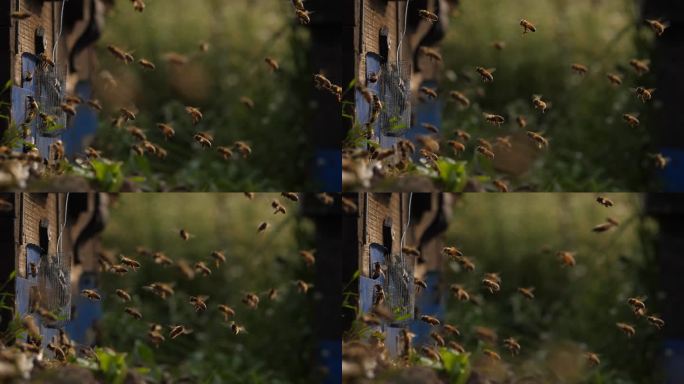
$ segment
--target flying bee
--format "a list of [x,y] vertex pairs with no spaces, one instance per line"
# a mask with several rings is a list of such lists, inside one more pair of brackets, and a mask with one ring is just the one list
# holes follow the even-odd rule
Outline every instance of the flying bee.
[[131,297],[129,293],[122,289],[116,289],[115,293],[123,302],[127,302],[131,301]]
[[430,333],[430,336],[435,342],[438,346],[443,347],[446,345],[446,342],[444,338],[438,333],[433,331],[433,332]]
[[646,19],[645,21],[656,34],[657,36],[661,36],[664,32],[667,27],[668,27],[667,23],[665,23],[659,20],[650,19]]
[[506,42],[504,41],[496,41],[491,44],[492,48],[493,47],[497,50],[501,51],[502,50],[506,47]]
[[450,97],[464,108],[466,108],[470,106],[470,100],[461,92],[455,90],[451,91],[450,91],[449,95]]
[[80,97],[72,95],[67,95],[64,100],[65,100],[66,103],[72,105],[78,105],[83,103],[83,101]]
[[482,113],[486,121],[491,124],[497,126],[501,126],[505,121],[504,117],[499,115],[486,113]]
[[191,117],[193,125],[197,125],[203,119],[203,115],[199,108],[190,106],[186,106],[185,109],[186,113]]
[[157,349],[159,345],[160,344],[165,341],[165,337],[158,331],[154,330],[149,330],[147,334],[148,337],[151,343],[155,345]]
[[429,58],[438,62],[442,62],[443,59],[440,53],[434,48],[429,47],[425,46],[421,46],[419,49],[419,53]]
[[136,119],[136,115],[132,110],[125,108],[121,107],[119,111],[119,115],[121,119],[123,119],[124,122],[131,121]]
[[241,326],[236,323],[237,322],[232,322],[231,325],[231,330],[233,334],[237,336],[240,333],[246,332],[246,330],[244,326]]
[[428,287],[427,283],[423,280],[416,277],[414,277],[414,285],[416,286],[417,290],[417,292],[420,292],[421,289],[427,289]]
[[273,199],[271,205],[271,206],[274,210],[274,214],[283,213],[281,214],[286,214],[286,209],[277,199]]
[[495,70],[495,68],[491,68],[487,69],[483,67],[476,67],[477,72],[481,77],[484,82],[493,82],[494,80],[493,74],[492,74]]
[[127,266],[132,268],[135,271],[142,266],[141,265],[138,261],[127,257],[123,255],[120,255],[120,259],[121,263]]
[[332,87],[332,82],[328,79],[322,74],[314,74],[313,77],[316,89],[328,89]]
[[57,360],[62,361],[66,361],[66,353],[62,347],[61,347],[57,344],[53,342],[49,342],[47,346],[47,349],[51,350],[54,354]]
[[423,19],[427,21],[432,23],[437,22],[439,18],[437,14],[434,13],[424,9],[420,9],[419,11],[418,9],[418,15]]
[[233,143],[233,147],[240,153],[243,159],[247,158],[251,155],[252,151],[251,147],[245,142],[243,141],[237,141]]
[[211,257],[215,260],[215,264],[217,268],[221,265],[219,264],[225,263],[226,259],[226,257],[223,251],[217,251],[213,251],[211,254]]
[[207,296],[190,296],[189,301],[193,306],[196,312],[202,312],[206,310],[207,306],[206,301],[207,301],[209,297]]
[[132,0],[132,3],[135,11],[142,13],[144,11],[145,7],[145,5],[144,0]]
[[211,275],[212,271],[211,270],[204,262],[200,261],[199,261],[194,264],[194,270],[199,273],[206,277],[207,276]]
[[541,134],[531,131],[527,131],[527,136],[534,142],[538,149],[547,148],[549,144],[548,139],[544,138]]
[[173,325],[169,327],[170,331],[169,335],[171,339],[173,339],[177,338],[177,337],[185,334],[189,334],[193,332],[192,329],[186,328],[182,325]]
[[218,307],[219,311],[223,314],[224,318],[224,322],[225,320],[227,322],[229,317],[235,316],[235,310],[229,306],[224,304],[219,304]]
[[438,97],[437,91],[433,89],[428,87],[423,86],[421,87],[420,87],[419,91],[428,97],[428,98],[435,99]]
[[424,123],[426,122],[422,123],[421,122],[421,126],[433,134],[437,134],[439,133],[439,129],[434,125],[429,123]]
[[95,110],[100,111],[102,110],[102,106],[99,101],[95,99],[90,99],[92,100],[88,100],[87,103],[91,108]]
[[126,307],[125,309],[125,313],[129,314],[132,317],[137,320],[139,320],[143,317],[141,313],[137,308],[131,307]]
[[464,354],[466,351],[464,347],[462,345],[455,341],[449,341],[448,346],[449,344],[449,347],[460,354]]
[[51,59],[48,57],[46,53],[42,53],[39,55],[40,63],[40,67],[44,69],[53,68],[55,67],[55,62]]
[[156,65],[152,62],[146,59],[139,59],[138,62],[139,65],[145,69],[151,70],[155,70],[156,69]]
[[101,300],[101,296],[95,291],[90,289],[83,289],[81,292],[81,296],[88,298],[90,300],[98,301]]
[[460,330],[455,326],[448,324],[444,324],[443,327],[444,331],[445,331],[450,334],[454,335],[459,336],[461,335]]
[[631,337],[635,335],[636,331],[635,327],[632,325],[625,323],[619,322],[617,323],[616,324],[617,328],[624,333],[629,337]]
[[163,299],[165,299],[170,296],[174,294],[174,292],[172,284],[155,282],[143,287],[143,288],[151,291]]
[[229,160],[232,158],[233,154],[232,150],[228,147],[222,146],[218,146],[217,149],[218,153],[222,156],[224,160]]
[[649,315],[651,316],[647,316],[647,321],[652,325],[658,329],[660,330],[661,329],[665,326],[665,322],[659,317],[655,315]]
[[645,299],[644,297],[632,297],[627,299],[627,301],[630,306],[634,309],[645,310],[646,308],[645,301],[644,303]]
[[455,132],[456,136],[463,141],[467,141],[470,140],[471,136],[470,134],[465,131],[458,129]]
[[241,300],[243,304],[252,309],[256,309],[258,306],[260,300],[258,295],[254,293],[246,293]]
[[175,136],[175,131],[173,127],[169,124],[163,123],[158,123],[156,126],[161,132],[164,136],[166,140],[170,139]]
[[496,137],[496,141],[495,145],[507,149],[512,149],[511,137],[509,136],[502,136],[500,137]]
[[600,360],[597,354],[596,353],[588,352],[585,355],[585,357],[589,365],[593,367],[597,366],[600,364]]
[[189,58],[186,56],[176,52],[168,52],[163,55],[163,56],[165,60],[169,63],[173,65],[179,66],[183,66],[189,62]]
[[343,212],[348,214],[355,213],[356,213],[358,209],[357,205],[352,199],[344,197],[341,198],[342,208]]
[[311,287],[313,287],[313,285],[309,283],[307,283],[302,280],[296,280],[295,282],[297,289],[299,293],[306,294]]
[[163,266],[169,266],[173,264],[173,262],[167,255],[160,251],[156,252],[152,255],[152,257],[154,262]]
[[541,95],[533,95],[532,98],[532,102],[535,108],[539,110],[543,113],[547,110],[548,106],[547,102],[543,101],[541,97]]
[[483,349],[483,354],[493,360],[501,360],[501,359],[500,355],[496,352],[490,349]]
[[35,262],[30,262],[29,265],[29,272],[30,276],[35,278],[37,275],[38,267]]
[[420,318],[420,320],[432,326],[437,326],[441,324],[439,320],[435,317],[427,315],[422,315]]
[[322,193],[318,193],[315,195],[316,197],[322,204],[327,205],[331,205],[334,203],[334,199],[330,194],[323,192]]
[[638,118],[635,116],[634,115],[625,113],[623,116],[622,116],[625,122],[632,127],[636,127],[639,126],[640,122]]
[[508,186],[505,181],[501,180],[493,180],[492,182],[493,184],[499,192],[508,192],[509,190]]
[[126,64],[128,64],[134,60],[131,54],[118,47],[114,45],[109,45],[107,48],[112,55],[117,59],[125,63]]
[[605,197],[599,196],[596,199],[597,202],[605,207],[611,207],[614,205],[613,201]]
[[377,283],[374,287],[373,307],[379,307],[383,305],[385,300],[385,294],[384,290],[382,286],[378,284]]
[[536,28],[532,23],[525,19],[521,19],[519,24],[523,29],[523,34],[525,34],[528,32],[536,32]]
[[31,17],[32,15],[31,13],[22,11],[16,11],[11,13],[10,17],[15,20],[25,20]]
[[470,296],[469,294],[461,285],[457,284],[451,284],[450,289],[455,296],[459,301],[468,301],[470,300]]
[[504,347],[513,355],[515,355],[519,354],[521,347],[519,343],[515,338],[511,337],[508,338],[503,340]]
[[32,315],[27,315],[22,318],[22,325],[27,332],[30,337],[35,340],[39,340],[41,337],[40,329]]
[[442,252],[444,254],[452,258],[459,257],[463,256],[463,253],[456,247],[450,246],[448,247],[443,247]]
[[609,222],[605,222],[597,225],[592,228],[592,231],[598,233],[606,232],[607,231],[614,227],[615,227],[615,225]]
[[211,148],[213,144],[213,138],[210,134],[203,132],[199,132],[193,135],[193,140],[199,144],[203,148]]
[[272,288],[268,290],[267,295],[267,296],[270,301],[275,301],[279,296],[279,292],[277,289],[273,288]]
[[208,52],[210,48],[210,46],[209,42],[203,41],[201,41],[198,46],[198,48],[199,52],[204,53]]
[[110,271],[120,276],[122,276],[128,273],[130,271],[123,265],[119,264],[115,264],[110,267]]
[[381,277],[384,278],[385,276],[385,274],[382,268],[382,266],[380,262],[375,262],[374,264],[374,268],[372,273],[371,276],[372,279],[377,279]]
[[297,9],[295,12],[297,18],[301,25],[307,25],[309,24],[311,20],[310,16],[311,12],[305,10]]
[[458,155],[464,152],[465,150],[465,145],[462,143],[456,140],[450,140],[446,142],[453,150],[456,155]]
[[422,346],[421,349],[421,353],[423,354],[430,359],[438,362],[442,360],[438,352],[436,352],[434,348],[426,346]]
[[481,280],[483,286],[492,294],[496,293],[496,292],[500,291],[500,283],[490,278],[486,277]]
[[482,155],[492,160],[495,158],[495,155],[491,150],[484,146],[481,145],[476,147],[476,151]]
[[618,86],[622,84],[622,78],[619,74],[611,73],[607,73],[606,76],[609,81],[612,85]]
[[638,75],[642,75],[649,72],[650,71],[649,62],[648,60],[631,59],[629,63]]
[[278,71],[280,67],[279,68],[279,63],[274,59],[270,57],[266,57],[264,60],[265,62],[268,66],[271,71],[274,72]]
[[257,229],[257,233],[262,233],[268,229],[270,225],[268,222],[262,222],[258,225]]
[[560,251],[556,253],[556,255],[559,259],[562,267],[574,267],[576,264],[575,256],[575,252],[565,251]]
[[649,89],[639,86],[637,87],[632,89],[640,100],[645,103],[646,102],[651,100],[652,99],[652,95],[656,89],[655,88]]
[[572,71],[579,75],[586,75],[588,71],[588,67],[585,65],[577,63],[573,64],[571,66]]
[[254,109],[255,105],[255,102],[250,98],[246,96],[241,96],[240,99],[241,104],[242,104],[249,109]]
[[178,233],[182,240],[186,241],[193,237],[195,237],[186,230],[181,228]]
[[297,193],[293,192],[281,192],[281,196],[282,196],[294,202],[299,202],[299,196]]
[[535,297],[534,292],[535,288],[533,287],[529,287],[525,288],[523,287],[519,287],[517,290],[518,292],[526,298],[530,300],[534,299]]
[[660,169],[664,169],[668,164],[671,160],[670,158],[666,157],[660,153],[655,153],[657,154],[649,154],[649,157],[651,157],[656,168]]
[[306,266],[308,267],[312,267],[314,265],[316,260],[315,255],[316,249],[311,249],[313,250],[301,250],[299,251],[299,255],[301,256],[304,261]]

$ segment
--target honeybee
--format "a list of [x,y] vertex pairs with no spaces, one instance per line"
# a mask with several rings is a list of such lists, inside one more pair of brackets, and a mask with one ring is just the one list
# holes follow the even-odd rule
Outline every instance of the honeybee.
[[[0,199],[0,212],[8,212],[12,211],[14,207],[13,203],[3,199]],[[34,265],[36,264],[34,263],[30,263]]]
[[110,267],[110,271],[120,276],[127,274],[129,272],[127,268],[124,266],[119,264],[115,264]]
[[44,69],[53,68],[55,67],[55,62],[51,59],[48,57],[46,53],[42,53],[39,55],[40,63],[40,67]]
[[172,285],[167,283],[162,283],[156,282],[143,287],[143,288],[151,291],[163,299],[165,299],[170,296],[174,294],[174,291]]
[[127,302],[131,301],[131,297],[129,293],[122,289],[116,289],[115,293],[123,302]]
[[161,343],[165,341],[165,337],[157,330],[156,329],[152,329],[148,331],[147,335],[150,340],[151,343],[155,345],[155,347],[158,347]]
[[268,222],[263,222],[259,224],[257,228],[257,233],[262,233],[268,229],[270,225]]
[[541,97],[541,95],[533,95],[532,98],[532,102],[535,108],[536,109],[541,110],[542,113],[546,113],[545,112],[548,107],[548,106],[547,102],[543,101]]
[[22,325],[27,331],[29,336],[35,340],[39,340],[41,337],[40,329],[32,315],[27,315],[22,318]]
[[129,314],[131,316],[135,319],[139,320],[142,319],[142,315],[140,311],[136,308],[132,307],[126,307],[125,309],[125,313]]
[[134,60],[133,56],[129,53],[118,47],[114,45],[108,45],[107,49],[108,49],[111,54],[117,59],[125,63],[126,64],[128,64],[134,61]]
[[240,153],[243,158],[244,159],[248,158],[251,155],[252,151],[251,147],[245,142],[243,141],[237,141],[233,143],[233,147]]
[[65,361],[66,359],[66,353],[63,348],[58,345],[54,342],[50,342],[47,346],[47,349],[52,351],[54,354],[57,360],[61,361]]
[[203,119],[203,115],[199,108],[190,106],[186,106],[185,109],[186,113],[189,114],[192,120],[193,125],[197,125]]
[[574,267],[576,264],[575,256],[575,252],[565,251],[560,251],[556,253],[556,255],[559,259],[562,267]]
[[421,315],[420,320],[432,326],[437,326],[441,324],[439,320],[435,317],[427,315]]
[[647,316],[647,321],[659,330],[663,328],[665,324],[664,320],[663,320],[659,317],[655,315],[649,315],[651,316]]
[[571,68],[576,74],[581,75],[586,75],[586,74],[588,71],[588,67],[585,65],[577,63],[571,65]]
[[379,326],[381,325],[381,321],[375,315],[371,314],[363,314],[360,318],[361,321],[365,324],[369,326]]
[[635,327],[629,324],[619,322],[617,323],[616,324],[617,328],[624,333],[629,337],[635,335],[636,331]]
[[496,293],[496,292],[500,291],[500,282],[493,279],[489,277],[486,277],[481,280],[483,286],[492,294]]
[[311,249],[313,250],[301,250],[299,251],[299,255],[301,256],[305,263],[307,267],[310,267],[314,265],[316,260],[315,255],[316,249]]
[[504,347],[513,355],[515,355],[519,354],[521,347],[519,343],[515,338],[511,337],[508,338],[503,340]]
[[180,238],[185,241],[189,240],[191,237],[195,237],[192,235],[186,230],[182,228],[178,231]]
[[470,300],[470,296],[469,294],[461,285],[457,284],[451,284],[450,289],[455,296],[459,301],[468,301]]
[[536,28],[532,23],[525,19],[521,19],[519,24],[523,29],[523,34],[525,34],[528,32],[536,32]]
[[189,61],[188,57],[179,53],[175,52],[168,52],[163,55],[163,57],[168,63],[179,66],[182,66],[188,63]]
[[299,196],[297,193],[293,192],[281,192],[281,196],[282,196],[294,202],[299,202]]
[[304,10],[300,9],[296,9],[295,13],[299,22],[303,25],[307,25],[309,24],[311,20],[310,16],[311,12]]
[[494,78],[492,74],[495,70],[495,68],[491,68],[487,69],[483,67],[476,67],[476,70],[481,77],[484,82],[493,82]]
[[215,264],[217,268],[221,265],[219,264],[225,263],[226,259],[226,258],[225,254],[221,251],[216,250],[211,253],[211,257],[215,260]]
[[646,101],[650,101],[652,99],[652,95],[656,89],[655,88],[649,89],[640,86],[632,89],[640,100],[645,103]]
[[418,49],[421,54],[426,56],[440,63],[443,59],[440,53],[435,49],[430,47],[422,46]]
[[142,266],[141,265],[138,261],[127,257],[123,255],[120,255],[120,259],[121,263],[132,268],[135,271]]
[[605,222],[607,223],[602,223],[595,226],[592,229],[593,232],[599,233],[607,231],[615,226],[615,225],[609,222]]
[[596,353],[588,352],[585,355],[585,357],[589,365],[593,367],[597,366],[600,364],[600,360],[597,354]]
[[132,3],[135,11],[142,13],[143,12],[145,8],[145,4],[143,0],[132,0]]
[[279,69],[279,63],[274,59],[270,57],[266,57],[264,60],[272,72],[278,71]]
[[509,189],[508,186],[505,181],[501,180],[493,180],[492,182],[493,184],[499,192],[508,192]]
[[633,309],[638,310],[646,310],[645,299],[644,297],[632,297],[627,300],[628,304],[632,306]]
[[664,33],[665,29],[669,26],[665,23],[658,20],[650,19],[646,19],[645,21],[651,28],[656,34],[658,36],[660,36]]
[[476,151],[482,155],[492,160],[495,158],[495,155],[491,150],[484,146],[481,145],[476,147]]
[[123,122],[131,121],[136,119],[136,115],[132,110],[125,108],[121,107],[119,111],[120,113],[120,117],[125,121]]
[[525,287],[520,287],[516,289],[518,290],[517,291],[526,298],[530,300],[534,299],[535,297],[534,292],[535,288],[534,287],[530,287],[524,288]]
[[648,60],[631,59],[629,63],[638,75],[642,75],[649,72],[650,71],[649,64],[649,60]]
[[224,322],[225,320],[227,322],[229,317],[235,316],[235,310],[229,306],[224,304],[219,304],[218,307],[219,311],[223,314],[224,318]]
[[307,283],[302,280],[296,280],[295,282],[297,289],[299,293],[306,294],[311,287],[313,287],[313,285],[309,283]]
[[619,74],[611,73],[607,73],[606,76],[610,83],[617,86],[622,84],[622,78]]
[[535,144],[538,148],[538,149],[547,148],[549,144],[548,139],[544,138],[541,134],[531,131],[527,131],[527,135]]
[[491,44],[491,46],[500,51],[504,49],[506,46],[506,42],[504,41],[496,41]]
[[92,100],[88,100],[87,103],[91,108],[95,110],[100,111],[102,110],[102,106],[100,102],[96,99],[90,99]]
[[420,292],[421,288],[423,289],[427,289],[428,285],[427,284],[425,281],[416,277],[414,277],[414,284],[417,288],[417,292]]
[[200,261],[198,261],[193,266],[195,271],[202,274],[204,277],[211,275],[212,271],[211,270],[204,262]]
[[169,335],[171,339],[173,339],[177,338],[177,337],[185,334],[189,334],[193,332],[192,329],[186,328],[182,325],[172,325],[169,327],[170,331]]
[[384,278],[385,276],[385,274],[383,270],[382,271],[382,266],[380,262],[375,262],[374,264],[374,268],[371,274],[371,278],[373,279],[377,279],[381,277]]
[[255,105],[255,102],[250,98],[246,96],[241,96],[240,98],[240,102],[246,107],[249,109],[254,109]]
[[456,136],[463,141],[467,141],[470,140],[471,136],[470,134],[465,131],[458,129],[455,132]]
[[640,122],[638,118],[635,116],[634,115],[625,113],[623,116],[622,116],[626,123],[632,127],[635,127],[639,126]]
[[274,210],[274,214],[283,213],[281,214],[286,214],[286,209],[277,199],[273,199],[271,205]]
[[348,214],[352,213],[356,213],[358,209],[357,204],[352,200],[350,198],[342,197],[341,200],[343,212],[344,212]]
[[486,113],[482,113],[484,117],[487,122],[496,126],[501,126],[505,121],[504,117],[499,115]]
[[464,347],[462,345],[455,341],[449,341],[448,346],[449,344],[449,347],[460,354],[464,354],[466,351]]
[[470,106],[470,100],[461,92],[454,90],[449,92],[449,94],[451,98],[462,106],[462,107],[466,108]]
[[252,309],[256,309],[258,307],[259,301],[260,301],[259,296],[254,293],[247,293],[243,296],[242,300],[242,303]]
[[332,82],[328,79],[322,74],[314,74],[313,77],[316,89],[328,89],[332,87]]
[[330,194],[323,192],[322,193],[318,193],[315,195],[316,197],[322,204],[327,205],[331,205],[334,203],[334,199]]
[[456,155],[463,153],[465,149],[465,145],[462,143],[456,140],[451,140],[447,141],[447,143],[453,150]]
[[100,301],[102,298],[99,293],[98,293],[91,289],[85,289],[81,291],[81,295],[89,300],[96,301]]
[[429,98],[434,99],[438,97],[438,95],[436,91],[434,89],[423,86],[421,87],[420,87],[419,91],[424,94]]
[[31,13],[22,11],[16,11],[11,13],[11,18],[15,20],[25,20],[31,17],[32,15]]
[[660,169],[664,169],[671,160],[671,159],[664,156],[660,153],[655,153],[657,154],[651,154],[648,156],[652,157],[656,168]]
[[193,306],[196,312],[202,312],[206,310],[207,306],[206,301],[210,298],[207,296],[190,296],[189,301]]
[[378,284],[377,283],[374,287],[374,291],[373,296],[374,294],[373,303],[373,307],[380,307],[384,304],[385,298],[385,293],[382,286]]
[[426,122],[422,123],[421,122],[421,126],[433,134],[437,134],[439,133],[439,129],[434,125],[429,123],[424,123]]
[[614,205],[612,200],[609,199],[605,197],[599,196],[596,199],[597,202],[602,205],[606,207],[611,207]]
[[445,339],[440,335],[436,332],[434,332],[434,331],[430,333],[430,336],[435,342],[438,346],[443,347],[446,345]]
[[278,298],[279,294],[278,290],[274,288],[272,288],[267,292],[267,296],[269,300],[274,301]]
[[145,69],[151,70],[155,70],[156,69],[156,65],[152,62],[146,59],[139,59],[138,62],[139,65]]
[[241,326],[234,322],[232,322],[231,325],[231,330],[233,334],[237,336],[239,333],[246,332],[246,330],[244,326]]
[[493,360],[501,360],[501,359],[500,355],[496,352],[490,349],[483,349],[483,354]]
[[461,335],[460,330],[455,326],[448,324],[444,324],[443,327],[444,331],[445,331],[450,334],[454,335],[459,336]]
[[163,266],[169,266],[173,264],[173,261],[166,255],[163,252],[159,251],[155,252],[152,256],[154,262]]
[[217,149],[218,153],[222,156],[224,160],[228,160],[232,158],[233,154],[232,150],[228,147],[222,146],[218,146]]
[[433,23],[438,21],[439,18],[438,15],[425,9],[420,9],[419,11],[418,9],[418,14],[421,18],[425,20]]
[[444,254],[452,258],[459,257],[463,256],[463,253],[457,247],[449,246],[447,247],[443,247],[442,252]]
[[141,141],[143,141],[147,139],[145,134],[141,128],[133,126],[130,126],[126,128],[126,129],[129,134],[135,138]]

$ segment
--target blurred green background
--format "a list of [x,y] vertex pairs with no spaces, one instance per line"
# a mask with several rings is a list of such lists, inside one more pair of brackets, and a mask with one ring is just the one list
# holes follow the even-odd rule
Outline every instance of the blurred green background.
[[[308,31],[298,25],[289,1],[217,0],[189,1],[183,0],[151,0],[142,14],[135,12],[129,1],[118,1],[107,17],[104,32],[97,49],[101,69],[110,72],[119,84],[114,88],[101,78],[95,78],[97,93],[105,106],[94,147],[104,150],[104,156],[119,160],[125,159],[124,174],[146,177],[140,185],[143,189],[187,189],[203,191],[292,190],[302,191],[314,188],[305,171],[311,163],[313,149],[307,136],[311,86],[307,57]],[[130,124],[144,128],[150,141],[160,145],[168,151],[168,159],[160,160],[151,155],[143,157],[132,155],[129,147],[135,141],[124,129],[111,128],[109,116],[117,114],[120,106],[139,111],[137,119]],[[223,160],[216,150],[217,146],[231,146],[235,140],[244,140],[252,146],[254,154],[248,159]],[[145,58],[157,64],[156,71],[145,70],[136,63],[126,65],[116,60],[106,49],[111,44],[132,52],[136,59]],[[215,141],[212,150],[202,150],[191,138],[198,130],[213,133]],[[204,121],[194,128],[184,109],[186,105],[199,107],[204,115]],[[155,123],[172,123],[177,136],[166,142]],[[164,59],[171,52],[183,55],[189,62],[179,67]],[[263,60],[268,56],[279,61],[280,70],[273,74]],[[254,109],[249,109],[239,101],[244,96],[254,100]],[[208,43],[209,49],[204,54],[199,48],[201,43]]]
[[[448,262],[444,290],[452,283],[463,284],[467,291],[482,300],[482,305],[459,301],[451,295],[447,300],[446,321],[460,327],[464,336],[459,341],[475,355],[471,359],[477,372],[500,380],[508,369],[518,378],[538,378],[535,382],[600,383],[634,383],[659,382],[658,348],[662,339],[658,331],[643,319],[636,318],[627,302],[628,297],[646,296],[648,311],[657,314],[665,305],[665,294],[658,289],[658,272],[653,243],[658,230],[656,222],[643,216],[641,194],[608,194],[616,205],[610,209],[599,205],[594,194],[539,194],[465,194],[459,201],[446,237],[447,245],[457,245],[476,265],[475,272],[465,272],[454,262]],[[484,272],[499,272],[502,278],[501,291],[493,296],[482,288],[480,281]],[[500,339],[496,346],[487,346],[474,336],[473,326],[484,326],[496,330]],[[512,356],[500,346],[503,339],[513,336],[523,345],[520,356]],[[556,251],[575,251],[577,265],[573,268],[561,268]],[[620,220],[620,226],[598,235],[590,230],[605,220],[607,216]],[[481,348],[492,348],[500,353],[504,362],[500,365],[490,365]],[[636,335],[629,339],[616,328],[615,322],[636,324]],[[598,353],[602,362],[598,368],[587,368],[584,354],[588,351]],[[517,288],[534,286],[536,299],[529,301],[516,292]]]
[[[104,315],[100,324],[101,344],[129,354],[130,364],[152,368],[151,376],[158,380],[165,373],[175,378],[190,377],[196,382],[211,383],[306,383],[318,377],[313,319],[314,292],[304,295],[297,292],[294,282],[297,278],[311,283],[314,271],[306,268],[297,251],[312,248],[313,224],[297,216],[298,206],[279,197],[288,210],[287,215],[273,215],[270,203],[278,194],[259,194],[251,202],[242,194],[165,194],[121,194],[111,209],[111,218],[103,235],[104,246],[116,255],[123,253],[144,263],[141,269],[121,277],[108,273],[101,273]],[[151,257],[137,256],[134,251],[137,246],[143,246],[152,251],[163,251],[175,261],[183,259],[191,264],[204,259],[214,272],[208,277],[196,276],[192,281],[184,277],[176,266],[164,267],[154,264]],[[192,334],[181,336],[174,340],[168,339],[168,329],[163,330],[167,340],[156,349],[147,339],[148,325],[151,321],[163,325],[182,324],[194,330]],[[125,307],[114,294],[116,288],[125,288],[133,295],[133,305],[140,308],[144,318],[138,322],[123,312]],[[223,302],[236,310],[236,323],[246,326],[246,333],[235,336],[217,308]],[[174,282],[176,293],[166,301],[141,288],[153,282]],[[208,295],[208,311],[197,314],[188,301],[190,295]],[[247,291],[262,294],[258,309],[250,310],[240,301]],[[227,260],[218,270],[209,260],[211,251],[224,249]],[[269,301],[264,294],[271,288],[277,288],[281,296],[275,301]],[[261,221],[268,221],[272,226],[264,233],[257,236],[256,229]],[[195,236],[184,242],[177,233],[182,227]]]
[[[654,128],[650,116],[658,112],[660,105],[655,101],[644,104],[630,91],[630,87],[653,84],[652,73],[638,78],[628,63],[632,59],[648,59],[654,36],[640,17],[637,0],[520,0],[510,1],[488,0],[461,0],[450,16],[448,33],[441,45],[445,66],[439,87],[443,95],[454,89],[464,92],[472,101],[471,107],[462,111],[451,101],[445,102],[443,131],[452,139],[454,129],[464,129],[476,138],[481,137],[492,141],[497,136],[513,135],[512,153],[497,152],[497,174],[477,156],[473,160],[471,173],[507,178],[514,188],[524,187],[547,191],[642,191],[652,188],[649,175],[654,169],[647,153],[657,152],[650,141]],[[525,130],[540,132],[551,141],[548,151],[535,149],[525,135]],[[495,127],[483,122],[481,112],[497,113],[507,118],[503,127]],[[495,69],[493,83],[483,83],[475,70],[476,66]],[[551,105],[545,114],[534,109],[531,99],[534,94],[540,95]],[[638,113],[642,125],[637,128],[629,127],[622,119],[622,113]],[[523,35],[519,20],[525,18],[537,26],[537,32]],[[588,65],[589,71],[586,76],[579,76],[570,71],[573,63]],[[622,74],[622,86],[612,86],[606,78],[608,72]],[[519,115],[527,116],[527,129],[519,128],[514,119]],[[505,41],[505,48],[499,52],[491,45],[496,41]],[[470,146],[463,158],[470,160],[474,146]]]

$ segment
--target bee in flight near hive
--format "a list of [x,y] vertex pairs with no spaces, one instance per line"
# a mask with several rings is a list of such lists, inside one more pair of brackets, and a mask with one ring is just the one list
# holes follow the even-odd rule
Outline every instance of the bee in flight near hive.
[[656,34],[657,36],[661,36],[665,31],[667,27],[668,29],[668,24],[659,20],[651,19],[646,19],[645,21],[651,28]]
[[521,19],[519,24],[523,29],[523,34],[525,34],[529,32],[536,32],[536,28],[532,23],[525,19]]
[[482,67],[476,67],[476,70],[481,77],[484,82],[493,82],[494,78],[492,73],[497,69],[493,68],[487,68],[489,69]]
[[423,19],[432,23],[437,22],[439,19],[438,15],[434,13],[424,9],[420,9],[417,14]]

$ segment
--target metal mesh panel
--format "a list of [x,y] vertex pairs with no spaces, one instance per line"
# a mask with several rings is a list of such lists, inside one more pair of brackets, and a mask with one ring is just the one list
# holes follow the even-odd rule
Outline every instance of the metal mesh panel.
[[41,258],[39,285],[41,301],[41,306],[56,315],[60,319],[55,323],[49,325],[50,327],[57,328],[64,326],[70,319],[71,298],[70,279],[71,262],[72,258],[71,254],[59,254]]
[[413,318],[413,309],[415,304],[414,287],[414,265],[412,256],[395,254],[391,256],[387,263],[387,277],[384,288],[386,292],[387,302],[398,323],[403,323]]
[[35,98],[39,105],[40,111],[54,119],[52,123],[48,123],[42,119],[38,118],[38,128],[42,136],[52,137],[56,137],[66,129],[67,123],[67,119],[66,114],[62,111],[61,106],[65,99],[66,75],[66,67],[58,65],[54,67],[47,65],[38,65],[35,70],[34,79]]
[[382,66],[380,77],[379,75],[380,99],[384,104],[379,116],[378,122],[382,133],[387,136],[399,136],[405,132],[410,128],[410,116],[411,112],[410,99],[410,87],[411,65],[411,61],[401,61],[399,67],[393,64],[388,63]]

